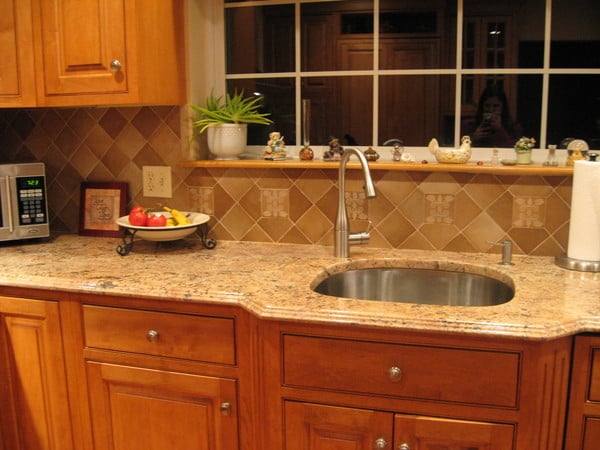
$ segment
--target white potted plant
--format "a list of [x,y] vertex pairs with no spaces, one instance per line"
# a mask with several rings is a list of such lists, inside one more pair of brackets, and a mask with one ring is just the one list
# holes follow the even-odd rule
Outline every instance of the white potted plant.
[[247,124],[260,124],[267,125],[273,123],[268,117],[270,113],[261,113],[260,109],[263,104],[263,96],[244,97],[244,92],[235,92],[232,96],[228,93],[224,96],[218,97],[211,90],[211,94],[206,98],[206,106],[190,105],[197,115],[192,124],[198,133],[207,132],[207,141],[210,152],[218,159],[238,159],[240,154],[245,150],[247,141]]

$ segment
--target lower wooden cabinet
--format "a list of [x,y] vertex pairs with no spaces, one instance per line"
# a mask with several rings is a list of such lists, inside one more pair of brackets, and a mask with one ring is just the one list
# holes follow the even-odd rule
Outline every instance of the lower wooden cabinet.
[[284,410],[285,418],[285,450],[338,450],[342,449],[363,450],[384,450],[388,449],[409,450],[453,450],[458,449],[481,450],[509,450],[513,448],[514,427],[510,425],[429,417],[378,411],[306,403],[302,402],[286,401]]
[[265,366],[261,380],[265,407],[263,416],[274,425],[265,429],[262,448],[284,450],[562,450],[567,398],[572,340],[567,338],[544,342],[448,335],[330,325],[283,322],[263,322],[261,330],[262,356]]
[[[240,389],[237,333],[243,321],[231,310],[195,308],[194,313],[88,304],[82,304],[81,311],[84,335],[84,355],[94,450],[240,450]],[[214,313],[197,313],[198,309]],[[244,426],[252,421],[245,417]]]
[[66,380],[58,303],[53,301],[45,301],[23,298],[0,297],[0,450],[69,450],[73,449]]
[[600,448],[600,335],[588,335],[586,336],[579,336],[575,338],[570,397],[570,403],[567,426],[565,450],[595,450]]
[[105,363],[87,362],[88,382],[95,449],[118,450],[172,450],[238,450],[238,429],[236,391],[236,380],[131,367]]

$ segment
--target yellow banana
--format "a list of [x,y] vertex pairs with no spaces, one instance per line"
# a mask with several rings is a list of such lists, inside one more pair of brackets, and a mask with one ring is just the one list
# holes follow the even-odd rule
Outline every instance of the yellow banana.
[[163,207],[167,212],[171,213],[171,215],[177,225],[186,225],[191,223],[189,219],[182,213],[178,210],[165,206]]
[[177,225],[174,218],[172,217],[168,217],[167,220],[166,226],[175,226]]

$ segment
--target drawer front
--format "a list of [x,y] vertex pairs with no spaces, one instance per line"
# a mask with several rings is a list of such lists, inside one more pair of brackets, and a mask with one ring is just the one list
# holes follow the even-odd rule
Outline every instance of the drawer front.
[[210,317],[193,315],[135,310],[84,305],[83,309],[85,341],[87,347],[152,355],[231,365],[236,364],[235,351],[235,321],[231,318]]
[[516,408],[518,395],[520,357],[518,353],[429,346],[425,345],[410,345],[291,335],[283,335],[283,358],[284,362],[283,381],[285,385],[339,391],[468,404]]

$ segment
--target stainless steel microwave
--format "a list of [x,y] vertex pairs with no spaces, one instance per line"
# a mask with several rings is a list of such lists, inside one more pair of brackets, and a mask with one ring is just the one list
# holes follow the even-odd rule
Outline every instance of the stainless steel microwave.
[[45,167],[43,163],[18,163],[14,164],[0,164],[0,241],[7,241],[49,237],[49,226],[45,172]]

